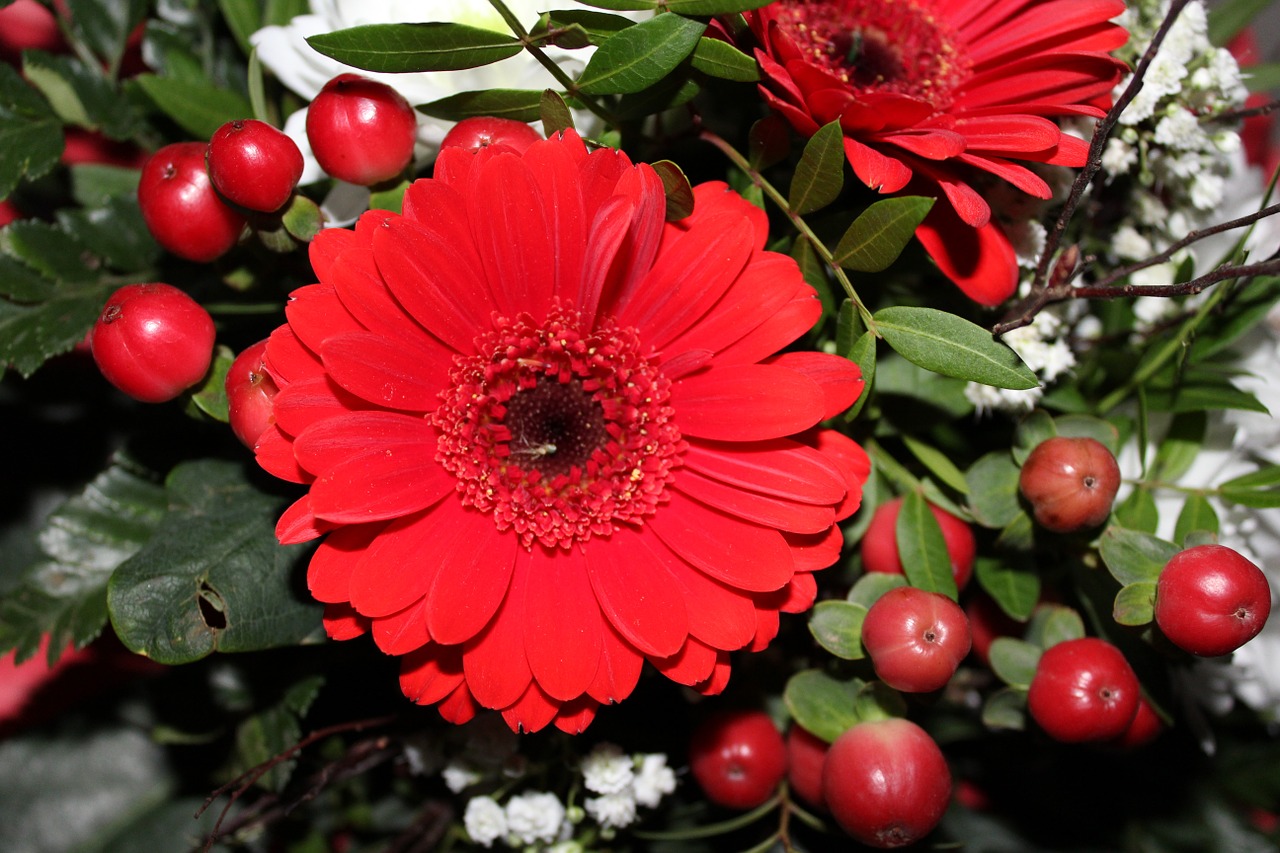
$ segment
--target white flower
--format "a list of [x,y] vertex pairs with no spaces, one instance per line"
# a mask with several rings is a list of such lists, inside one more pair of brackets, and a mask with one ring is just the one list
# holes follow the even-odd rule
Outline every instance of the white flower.
[[1207,139],[1198,119],[1187,109],[1176,109],[1159,121],[1156,126],[1154,138],[1157,143],[1184,150],[1197,150],[1204,147]]
[[596,794],[615,794],[623,791],[630,787],[634,776],[633,763],[631,758],[623,753],[617,745],[610,743],[599,743],[582,759],[581,768],[586,789]]
[[505,814],[508,832],[522,844],[529,845],[540,842],[549,843],[555,840],[565,818],[565,807],[553,793],[533,792],[512,797],[506,805]]
[[508,831],[508,822],[502,806],[489,796],[476,796],[469,801],[464,812],[463,819],[465,830],[473,841],[485,847],[490,847],[494,841],[506,835]]
[[673,770],[668,766],[665,754],[646,754],[641,757],[633,785],[636,803],[651,808],[657,807],[663,796],[673,793],[676,787],[676,778]]
[[481,773],[473,767],[459,762],[455,760],[450,762],[441,772],[446,785],[453,793],[457,793],[478,782],[483,778]]
[[587,798],[584,803],[587,813],[603,827],[623,828],[634,822],[636,818],[636,799],[629,790],[593,798]]

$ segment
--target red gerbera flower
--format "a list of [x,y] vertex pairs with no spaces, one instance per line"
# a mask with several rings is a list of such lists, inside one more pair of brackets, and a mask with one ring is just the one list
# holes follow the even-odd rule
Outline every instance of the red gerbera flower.
[[994,176],[1037,198],[1050,198],[1050,188],[1041,177],[1016,160],[1078,167],[1085,163],[1088,143],[1063,133],[1049,117],[1076,116],[1101,117],[1124,66],[1107,53],[1125,43],[1127,32],[1109,21],[1126,8],[1120,0],[781,0],[745,16],[760,46],[755,53],[764,76],[762,96],[805,136],[838,119],[844,132],[845,154],[859,180],[881,192],[941,196],[916,236],[944,272],[978,303],[995,304],[1010,296],[1017,283],[1017,258],[979,189]]
[[310,486],[278,523],[279,539],[297,543],[327,533],[310,563],[308,581],[334,639],[370,632],[382,651],[402,657],[401,686],[409,697],[461,723],[482,707],[500,710],[512,728],[582,730],[600,703],[618,702],[633,691],[644,659],[673,680],[713,694],[728,681],[730,650],[763,648],[777,632],[779,612],[805,610],[816,595],[811,572],[835,561],[842,542],[836,521],[855,511],[870,466],[851,439],[814,425],[851,405],[863,387],[856,365],[818,352],[773,354],[809,329],[821,313],[817,299],[789,257],[765,251],[766,217],[720,182],[697,186],[693,216],[667,224],[662,183],[653,170],[611,150],[589,150],[568,131],[519,153],[502,146],[441,152],[432,177],[411,185],[401,215],[371,210],[350,230],[325,230],[311,246],[319,283],[296,291],[267,347],[266,366],[280,389],[274,402],[275,424],[259,439],[257,459],[272,474]]

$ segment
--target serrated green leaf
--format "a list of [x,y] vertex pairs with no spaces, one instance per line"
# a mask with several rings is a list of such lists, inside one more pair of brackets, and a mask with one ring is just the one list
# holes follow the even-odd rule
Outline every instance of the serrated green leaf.
[[1118,624],[1130,627],[1138,627],[1150,623],[1154,617],[1154,606],[1156,591],[1156,581],[1127,584],[1118,591],[1115,597],[1112,616]]
[[663,184],[666,203],[666,221],[678,221],[692,214],[694,209],[694,198],[691,185],[679,166],[670,160],[661,160],[651,164]]
[[619,32],[599,47],[588,62],[578,81],[580,90],[587,94],[624,94],[641,92],[663,79],[693,52],[706,28],[705,24],[673,14],[661,14]]
[[1150,534],[1156,533],[1159,525],[1159,511],[1154,497],[1148,489],[1136,488],[1121,502],[1114,507],[1114,521],[1121,527]]
[[904,575],[882,572],[866,572],[854,584],[847,595],[846,600],[850,603],[860,606],[864,609],[868,609],[885,593],[894,588],[907,585],[908,581]]
[[1215,510],[1207,498],[1201,495],[1195,494],[1188,496],[1178,517],[1174,532],[1174,541],[1186,547],[1190,547],[1187,542],[1187,537],[1194,532],[1206,532],[1216,537],[1219,531],[1219,520]]
[[712,77],[738,82],[754,82],[760,78],[756,60],[723,40],[703,36],[692,54],[691,63],[693,68]]
[[307,37],[306,42],[320,53],[347,65],[370,71],[395,73],[460,70],[484,66],[518,54],[524,49],[519,41],[509,34],[453,22],[432,21],[420,23],[369,24]]
[[26,83],[15,69],[6,63],[0,63],[0,198],[7,198],[23,178],[33,179],[41,177],[58,164],[64,144],[62,124],[44,99]]
[[1152,534],[1113,525],[1105,530],[1099,540],[1100,555],[1109,572],[1122,586],[1155,580],[1168,562],[1180,549],[1175,544],[1159,538]]
[[976,521],[983,526],[993,529],[1005,528],[1022,511],[1019,502],[1019,469],[1007,451],[993,451],[980,458],[966,471],[965,478],[968,488],[968,506]]
[[809,631],[820,646],[835,656],[847,660],[861,659],[866,655],[861,644],[861,627],[867,612],[867,608],[845,601],[830,600],[817,603],[812,610],[808,624]]
[[893,264],[914,235],[916,229],[931,209],[935,200],[927,197],[904,196],[876,201],[858,216],[841,237],[833,254],[835,262],[843,268],[866,273],[881,272]]
[[[9,256],[0,254],[0,295],[8,298],[16,302],[33,303],[43,302],[53,296],[56,291],[56,283],[28,266]],[[0,244],[4,238],[0,236]]]
[[65,230],[50,223],[38,220],[20,220],[10,224],[0,239],[0,251],[18,259],[44,276],[60,283],[83,283],[97,278],[97,272],[86,260],[87,248]]
[[169,511],[148,543],[114,572],[108,588],[108,604],[114,630],[128,648],[164,663],[186,663],[216,652],[248,651],[321,640],[320,607],[298,590],[301,548],[278,546],[274,533],[275,520],[286,501],[262,492],[246,479],[244,466],[218,460],[202,460],[178,465],[166,480]]
[[1041,583],[1039,575],[1032,569],[1011,563],[1006,559],[999,559],[982,556],[975,561],[975,576],[980,587],[995,601],[1002,611],[1015,620],[1023,622],[1031,616],[1040,597]]
[[903,435],[903,442],[912,455],[942,483],[957,492],[967,495],[968,487],[964,473],[952,462],[950,457],[942,451],[908,435]]
[[71,189],[74,201],[81,206],[91,208],[101,207],[113,200],[122,200],[135,198],[140,175],[139,169],[107,164],[82,163],[71,165],[68,169],[72,185]]
[[988,331],[960,317],[937,309],[909,306],[894,306],[882,309],[874,315],[877,330],[892,348],[914,364],[942,375],[1001,388],[1023,390],[1037,387],[1039,383],[1035,375],[1008,346],[994,339]]
[[1029,688],[1043,650],[1039,646],[1018,639],[1009,637],[998,637],[993,640],[989,650],[990,666],[997,676],[1008,685],[1022,689]]
[[1025,729],[1026,719],[1026,691],[1015,688],[1004,688],[991,693],[984,702],[981,714],[981,721],[986,728],[994,730],[1021,731]]
[[67,352],[83,340],[97,318],[112,289],[111,285],[92,283],[61,286],[50,299],[37,304],[19,304],[0,299],[0,363],[9,365],[25,377],[32,374],[51,357]]
[[565,130],[574,129],[574,120],[571,112],[563,97],[552,89],[546,89],[540,96],[538,113],[543,127],[543,135],[548,138]]
[[89,69],[76,58],[52,55],[38,51],[27,51],[24,55],[24,74],[44,95],[64,123],[100,131],[111,139],[125,139],[137,132],[141,124],[141,116],[135,104],[120,95],[111,83],[95,69]]
[[45,558],[32,568],[20,586],[0,599],[0,651],[16,647],[20,659],[34,653],[43,635],[50,635],[50,653],[55,654],[70,644],[82,646],[98,635],[106,621],[106,587],[112,571],[143,546],[158,526],[165,509],[164,489],[132,465],[119,459],[77,494],[49,515],[38,537]]
[[843,134],[838,121],[834,121],[819,129],[807,142],[794,173],[788,197],[788,206],[794,214],[803,215],[829,205],[839,196],[843,186],[843,167],[844,161]]
[[244,96],[209,81],[190,81],[145,74],[133,78],[133,82],[156,104],[158,108],[185,130],[198,138],[208,138],[226,122],[244,118],[252,114],[252,106]]
[[818,670],[804,670],[792,676],[784,689],[783,700],[796,723],[817,737],[830,742],[859,721],[855,708],[859,693],[865,682],[855,678],[848,681],[840,681]]
[[[113,270],[129,273],[136,273],[151,269],[160,257],[161,251],[147,228],[135,196],[131,194],[125,197],[108,198],[101,205],[86,209],[64,209],[57,212],[58,225],[71,237]],[[99,266],[95,259],[94,267]]]
[[117,66],[127,47],[129,37],[145,17],[149,5],[146,0],[67,0],[70,11],[69,22],[76,37],[85,42],[94,53],[105,61],[106,65],[112,68]]
[[896,523],[896,537],[902,564],[907,577],[913,586],[929,591],[940,593],[954,599],[959,596],[947,547],[941,529],[926,500],[916,492],[910,492],[905,495]]
[[544,94],[539,90],[493,89],[487,90],[461,92],[417,107],[418,111],[432,117],[455,121],[474,116],[494,116],[527,122],[539,119],[539,108]]

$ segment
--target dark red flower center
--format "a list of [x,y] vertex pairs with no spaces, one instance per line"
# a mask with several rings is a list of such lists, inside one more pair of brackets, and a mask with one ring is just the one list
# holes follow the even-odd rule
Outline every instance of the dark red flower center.
[[643,353],[635,331],[606,321],[588,331],[576,311],[557,308],[541,323],[528,316],[494,319],[495,330],[477,339],[478,355],[459,360],[451,375],[452,382],[432,420],[439,433],[437,459],[458,478],[463,503],[493,515],[499,529],[515,531],[527,548],[535,542],[566,548],[595,536],[607,536],[620,524],[639,524],[661,504],[684,445],[669,405],[670,385],[652,356]]
[[774,16],[777,23],[807,59],[857,89],[865,91],[885,91],[920,98],[942,111],[950,104],[952,91],[966,77],[968,67],[958,46],[959,39],[944,20],[939,19],[933,3],[914,0],[809,0],[779,3]]

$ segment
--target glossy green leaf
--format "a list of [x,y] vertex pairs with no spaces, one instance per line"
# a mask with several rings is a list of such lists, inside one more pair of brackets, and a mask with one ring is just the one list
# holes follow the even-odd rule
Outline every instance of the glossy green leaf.
[[126,98],[120,96],[114,87],[95,69],[89,69],[77,59],[34,51],[24,53],[23,73],[26,78],[41,91],[64,123],[101,131],[105,135],[114,139],[127,139],[141,128],[142,117],[136,105]]
[[211,365],[203,381],[190,390],[190,404],[200,412],[218,422],[225,423],[229,422],[228,403],[226,392],[226,376],[237,354],[228,347],[219,343],[215,348]]
[[696,80],[686,78],[683,74],[677,72],[671,74],[660,82],[637,93],[623,95],[618,101],[613,114],[620,120],[628,121],[642,119],[680,107],[696,97],[700,91],[700,86]]
[[29,303],[46,301],[56,293],[56,282],[11,256],[0,254],[0,295],[17,302]]
[[461,92],[417,107],[418,111],[428,116],[454,121],[475,116],[494,116],[526,122],[539,120],[543,92],[539,90],[493,89]]
[[736,82],[754,82],[760,78],[756,60],[723,40],[703,36],[699,41],[691,57],[691,63],[693,68],[709,76]]
[[868,610],[883,594],[894,588],[907,585],[908,581],[904,575],[882,572],[866,572],[853,584],[845,600]]
[[968,486],[969,508],[976,521],[983,526],[993,529],[1001,529],[1010,523],[1022,511],[1019,501],[1019,480],[1020,470],[1007,451],[994,451],[981,457],[966,471],[965,478]]
[[942,483],[954,491],[965,494],[969,491],[965,476],[946,453],[936,448],[908,435],[903,435],[903,442],[912,455]]
[[839,195],[843,187],[844,173],[843,134],[837,120],[821,128],[808,141],[796,166],[788,197],[788,206],[794,214],[803,215],[822,208],[832,203]]
[[79,205],[94,208],[102,206],[111,200],[119,201],[132,200],[136,202],[136,189],[139,182],[140,173],[137,169],[106,164],[81,163],[68,166],[71,183],[71,190],[74,201]]
[[87,248],[65,230],[47,222],[33,219],[12,222],[0,238],[0,251],[17,259],[49,279],[61,283],[82,283],[96,280],[98,273],[87,257]]
[[117,636],[132,650],[163,663],[186,663],[215,652],[247,651],[321,640],[320,608],[299,589],[302,549],[277,545],[274,534],[274,521],[288,501],[262,492],[246,479],[244,465],[216,460],[202,460],[179,465],[166,480],[169,511],[148,543],[115,571],[108,588],[108,604]]
[[580,90],[587,94],[621,94],[641,92],[664,78],[693,52],[706,27],[703,23],[672,14],[661,14],[620,32],[605,42],[592,56],[578,81]]
[[853,420],[860,413],[870,396],[872,387],[876,376],[877,364],[876,360],[877,350],[876,346],[877,340],[872,332],[865,332],[856,340],[845,356],[858,365],[864,384],[864,389],[852,406],[842,416],[846,422]]
[[1154,617],[1154,607],[1156,592],[1156,581],[1129,584],[1122,587],[1115,597],[1112,616],[1119,625],[1137,627],[1150,623]]
[[666,203],[666,221],[678,221],[691,215],[694,210],[694,197],[692,187],[687,177],[675,162],[668,160],[660,160],[651,164],[663,184]]
[[936,518],[923,497],[917,493],[911,492],[905,495],[896,523],[896,533],[898,548],[905,574],[912,585],[922,589],[943,594],[953,599],[957,599],[958,593],[945,540]]
[[1205,532],[1216,536],[1220,529],[1218,516],[1210,501],[1202,495],[1192,494],[1187,497],[1177,519],[1174,532],[1174,541],[1188,548],[1187,537],[1196,532]]
[[263,26],[261,0],[217,0],[223,18],[241,50],[247,55],[253,50],[248,38]]
[[981,720],[984,726],[993,730],[1020,731],[1025,730],[1026,720],[1026,692],[1020,689],[1007,687],[996,691],[989,695],[984,702],[981,714]]
[[882,309],[874,315],[877,329],[892,348],[914,364],[942,375],[1002,388],[1019,390],[1037,387],[1039,383],[1035,375],[1008,346],[994,339],[988,331],[960,317],[937,309],[909,306],[895,306]]
[[1039,574],[1030,567],[1013,563],[1007,558],[997,558],[982,556],[975,561],[975,577],[978,584],[1008,616],[1020,622],[1025,621],[1031,616],[1040,597],[1041,583]]
[[152,269],[159,259],[161,250],[147,229],[134,193],[108,198],[93,207],[77,209],[64,208],[56,213],[58,225],[66,234],[93,256],[92,265],[99,274],[103,264],[116,271],[128,273],[141,273]]
[[0,364],[7,364],[23,376],[30,376],[51,357],[67,352],[82,341],[97,318],[113,286],[94,282],[58,286],[53,296],[46,301],[34,304],[20,304],[0,299]]
[[839,266],[858,272],[870,273],[883,271],[893,264],[914,235],[916,228],[932,208],[935,200],[927,197],[903,196],[878,201],[872,204],[858,216],[841,237],[833,254],[835,261]]
[[818,602],[813,608],[808,623],[809,631],[820,646],[835,656],[847,660],[861,659],[866,656],[861,644],[861,628],[867,612],[865,607],[845,601],[829,600]]
[[1280,507],[1280,490],[1267,490],[1224,488],[1220,488],[1217,493],[1219,498],[1227,502],[1255,509],[1263,509]]
[[1029,687],[1034,676],[1042,651],[1040,647],[1016,638],[1006,637],[996,637],[989,648],[989,658],[992,669],[1000,679],[1011,686],[1025,689]]
[[574,128],[574,122],[572,114],[563,97],[553,90],[547,89],[541,94],[539,102],[539,116],[542,124],[544,137],[550,138],[554,135],[563,131]]
[[1122,586],[1155,580],[1169,560],[1180,550],[1177,545],[1159,538],[1152,534],[1113,525],[1105,530],[1099,540],[1100,555],[1109,572]]
[[[563,28],[570,28],[585,37],[585,44],[598,45],[622,30],[634,26],[636,22],[623,16],[583,9],[550,10],[546,14],[548,28],[552,30]],[[552,43],[563,48],[571,47],[559,36],[552,38]],[[538,35],[543,30],[539,28],[534,30],[534,35]]]
[[320,53],[347,65],[370,71],[395,73],[458,70],[484,66],[518,54],[524,49],[519,41],[509,34],[452,22],[431,21],[420,23],[370,24],[307,37],[306,42]]
[[211,81],[186,81],[142,73],[133,79],[135,84],[173,121],[197,138],[208,138],[226,122],[252,115],[252,106],[244,96],[220,86]]
[[1143,488],[1135,488],[1124,500],[1115,505],[1113,519],[1116,524],[1123,528],[1155,535],[1159,525],[1159,511],[1155,499],[1150,490]]
[[17,70],[7,63],[0,63],[0,198],[7,198],[23,178],[39,178],[57,165],[64,146],[62,124],[44,99],[22,79]]
[[860,720],[855,711],[855,705],[864,682],[860,679],[840,681],[818,670],[805,670],[791,676],[784,690],[783,699],[795,722],[817,737],[830,742]]
[[1064,605],[1048,604],[1037,607],[1028,626],[1027,640],[1045,649],[1064,641],[1081,638],[1086,634],[1082,618],[1078,612],[1072,608]]
[[682,14],[696,16],[730,15],[736,13],[760,8],[768,4],[772,0],[664,0],[663,4],[668,10]]

